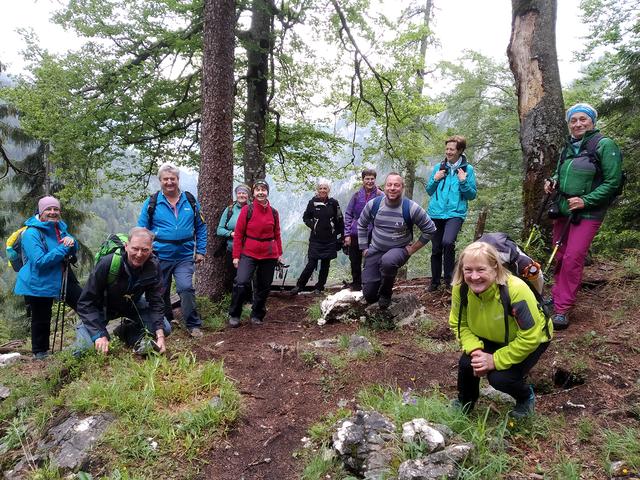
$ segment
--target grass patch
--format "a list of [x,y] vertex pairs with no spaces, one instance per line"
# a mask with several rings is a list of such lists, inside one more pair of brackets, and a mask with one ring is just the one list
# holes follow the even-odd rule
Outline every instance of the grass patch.
[[[211,447],[216,437],[225,433],[238,416],[240,408],[240,396],[234,386],[225,376],[222,362],[208,362],[198,363],[191,353],[183,353],[171,359],[154,355],[141,360],[117,345],[108,357],[92,353],[78,359],[63,355],[56,355],[43,372],[35,372],[29,377],[17,375],[11,397],[0,405],[0,414],[5,422],[14,415],[0,442],[7,451],[20,447],[21,442],[34,440],[38,434],[43,432],[50,418],[59,410],[90,414],[109,411],[116,419],[100,442],[100,458],[112,478],[190,478],[198,469],[202,451]],[[15,399],[29,395],[31,408],[16,408]],[[37,472],[40,478],[58,478],[52,468],[44,468]]]
[[213,302],[210,298],[200,296],[196,298],[196,306],[205,327],[210,330],[215,331],[221,331],[225,329],[231,297],[230,295],[225,295],[223,299],[218,302]]
[[322,317],[321,302],[319,301],[308,306],[307,309],[307,316],[310,322],[313,323],[320,319]]
[[640,468],[640,429],[629,427],[623,427],[620,431],[616,431],[608,429],[603,431],[604,439],[602,447],[607,471],[609,471],[611,462],[623,460],[632,471],[638,471]]

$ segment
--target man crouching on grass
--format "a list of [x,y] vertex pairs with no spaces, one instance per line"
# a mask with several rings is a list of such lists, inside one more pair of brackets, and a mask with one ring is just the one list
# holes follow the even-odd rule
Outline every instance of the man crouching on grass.
[[[100,259],[90,276],[79,298],[77,312],[81,322],[77,325],[75,353],[77,354],[94,346],[97,351],[104,354],[109,352],[110,336],[106,328],[110,319],[125,317],[113,333],[129,346],[134,347],[137,353],[147,353],[144,340],[146,335],[156,341],[148,344],[160,353],[166,353],[165,338],[172,331],[169,322],[164,318],[163,285],[161,270],[157,259],[152,253],[153,233],[142,227],[135,227],[130,230],[123,252],[118,252],[107,255]],[[122,256],[113,263],[114,256]]]

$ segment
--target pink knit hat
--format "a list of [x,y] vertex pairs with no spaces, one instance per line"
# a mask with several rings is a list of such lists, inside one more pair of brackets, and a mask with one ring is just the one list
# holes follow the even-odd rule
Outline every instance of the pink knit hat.
[[58,207],[60,210],[60,204],[59,200],[52,196],[46,196],[42,198],[41,198],[38,203],[38,213],[41,214],[48,208],[51,207]]

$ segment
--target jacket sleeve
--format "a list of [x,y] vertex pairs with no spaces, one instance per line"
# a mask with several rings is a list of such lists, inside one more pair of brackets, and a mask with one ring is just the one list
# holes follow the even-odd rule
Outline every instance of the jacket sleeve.
[[225,226],[227,223],[227,217],[230,207],[226,207],[222,213],[216,231],[217,236],[226,238],[230,238],[233,231]]
[[[449,324],[454,334],[461,344],[464,353],[469,354],[473,351],[479,349],[483,349],[484,345],[480,338],[473,333],[469,327],[467,319],[468,308],[464,308],[460,313],[460,304],[461,300],[460,293],[460,285],[454,285],[452,292],[452,300],[449,320]],[[458,334],[458,323],[460,323],[460,334]],[[460,319],[457,318],[460,314]]]
[[139,217],[137,222],[137,226],[147,228],[149,227],[148,206],[151,198],[147,198],[143,203]]
[[48,250],[45,244],[46,240],[41,232],[35,227],[30,227],[25,230],[22,235],[22,244],[25,255],[29,262],[33,264],[35,268],[39,270],[50,267],[57,264],[61,264],[65,256],[72,251],[71,247],[67,247],[60,243],[55,248]]
[[475,174],[473,167],[469,164],[467,167],[467,176],[465,181],[459,183],[460,192],[463,198],[467,200],[472,200],[476,198],[477,194],[477,190]]
[[537,301],[527,285],[523,284],[515,288],[510,283],[509,293],[517,327],[516,337],[505,346],[497,350],[493,355],[496,370],[504,370],[521,363],[544,341],[548,341],[544,329],[547,320],[537,307]]
[[586,208],[604,206],[608,204],[618,189],[621,181],[622,163],[621,154],[619,148],[613,140],[605,137],[600,140],[597,147],[596,152],[599,158],[603,177],[603,182],[599,185],[591,192],[581,197],[584,202]]
[[247,204],[242,208],[237,220],[233,238],[233,244],[232,259],[239,259],[242,252],[242,247],[245,239],[246,229],[246,219],[248,208]]
[[309,201],[307,206],[303,215],[303,221],[307,227],[308,227],[313,230],[314,226],[314,219],[315,209],[313,199]]
[[348,204],[347,208],[344,213],[344,233],[345,237],[350,235],[352,225],[353,221],[357,221],[357,219],[354,219],[354,210],[357,196],[359,192],[356,192],[351,198]]
[[420,239],[418,240],[424,244],[428,243],[432,236],[436,231],[436,227],[434,223],[428,215],[425,210],[418,205],[413,201],[413,206],[412,219],[414,224],[418,227],[421,232]]
[[426,191],[429,196],[432,196],[435,192],[437,190],[437,186],[439,182],[436,181],[434,177],[436,172],[438,171],[440,167],[440,163],[437,163],[432,170],[429,180],[426,187]]
[[93,342],[100,337],[105,337],[109,338],[106,328],[108,321],[100,314],[103,307],[105,290],[108,288],[107,281],[112,256],[108,255],[99,261],[94,270],[89,277],[84,287],[77,304],[77,313],[81,321],[87,329]]
[[358,222],[358,242],[360,250],[364,250],[368,248],[368,229],[369,225],[372,221],[371,215],[371,211],[373,204],[373,200],[370,200],[365,206],[360,215]]
[[282,242],[281,238],[280,217],[279,212],[278,212],[275,220],[276,222],[274,235],[278,252],[278,257],[281,257],[283,254]]
[[163,329],[164,325],[163,316],[164,318],[164,299],[163,301],[164,286],[161,269],[159,263],[154,263],[156,271],[156,280],[155,284],[150,284],[146,289],[144,293],[146,299],[148,303],[151,314],[151,318],[155,326],[155,330],[150,333],[155,333],[156,330]]
[[200,203],[196,201],[196,213],[195,218],[196,226],[195,224],[196,250],[197,254],[205,255],[207,246],[207,225],[203,216]]

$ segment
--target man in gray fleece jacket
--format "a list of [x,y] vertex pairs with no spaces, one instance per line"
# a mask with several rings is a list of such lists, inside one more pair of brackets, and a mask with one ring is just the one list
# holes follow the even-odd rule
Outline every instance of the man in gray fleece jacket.
[[[398,173],[392,172],[386,176],[384,191],[385,195],[369,201],[363,210],[358,221],[358,242],[365,258],[362,280],[364,297],[369,304],[377,301],[380,308],[388,308],[391,302],[392,289],[399,268],[403,266],[414,253],[425,246],[435,231],[436,227],[423,208],[411,200],[404,197],[404,180]],[[414,224],[421,232],[419,239],[412,243]],[[368,224],[373,224],[371,242],[368,241]]]

